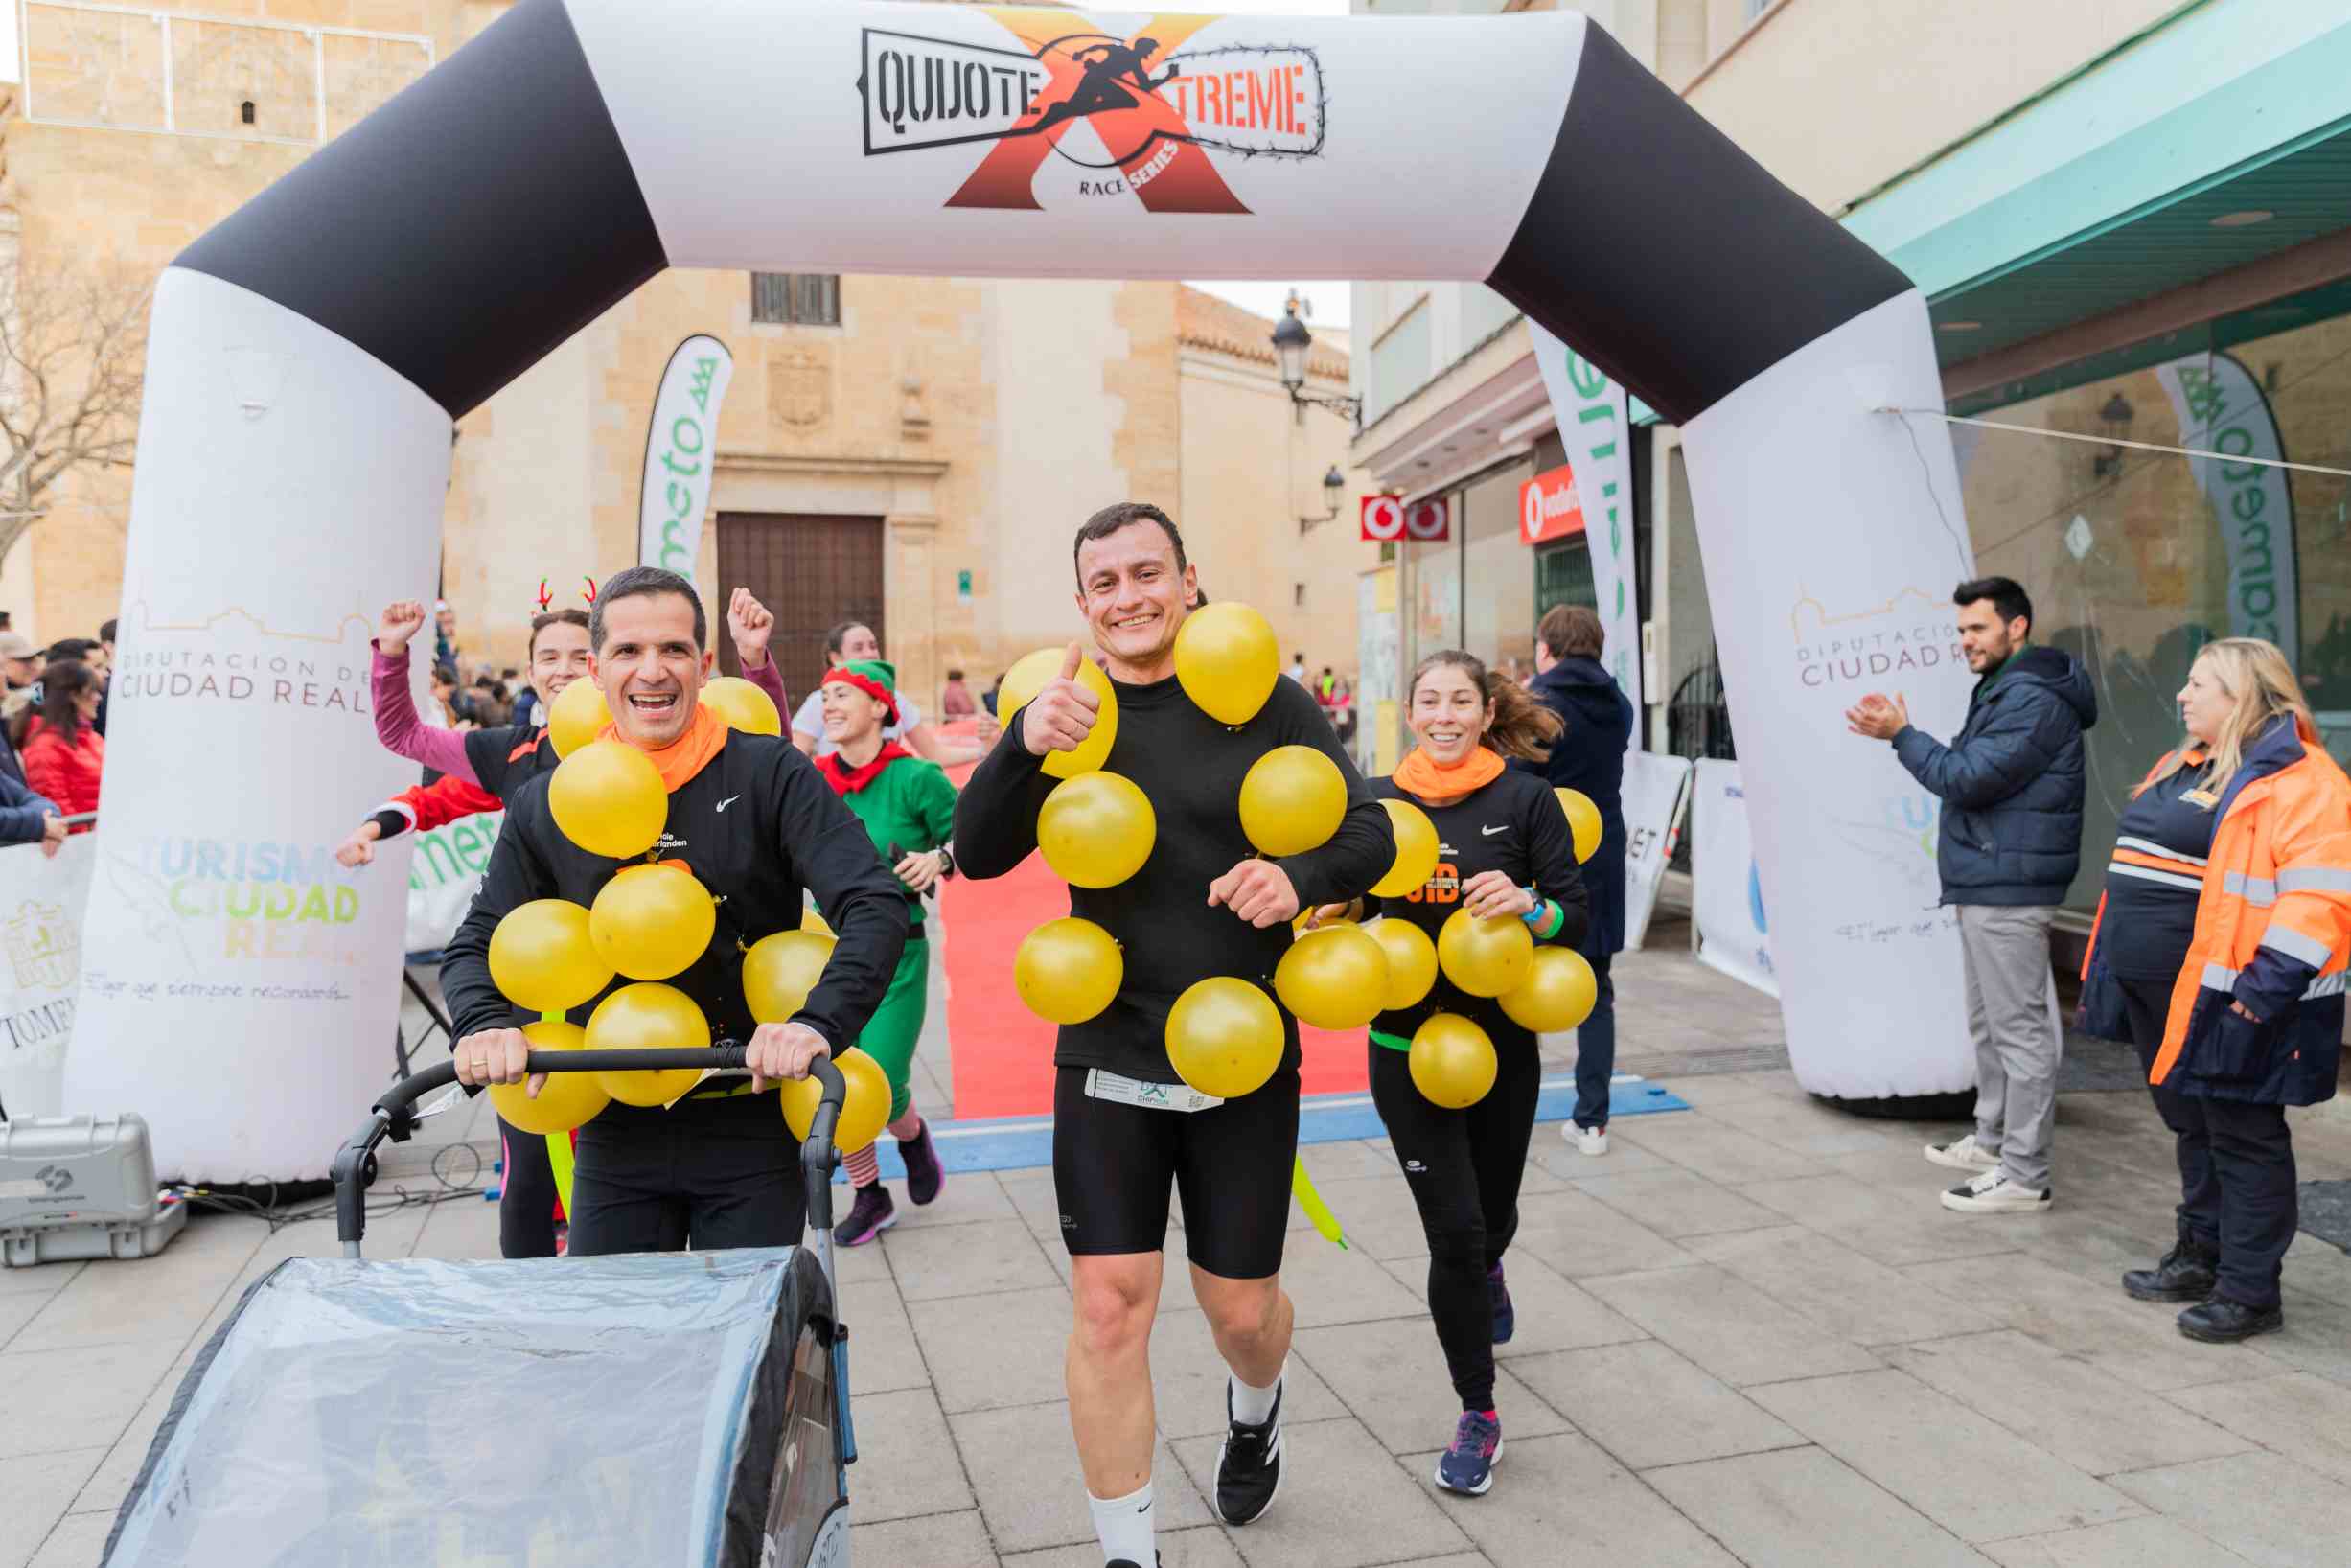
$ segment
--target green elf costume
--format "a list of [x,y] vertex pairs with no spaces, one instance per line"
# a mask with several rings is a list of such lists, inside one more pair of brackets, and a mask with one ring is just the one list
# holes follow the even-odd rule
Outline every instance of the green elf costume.
[[[890,1130],[906,1165],[909,1197],[919,1206],[934,1200],[944,1180],[928,1126],[912,1106],[910,1072],[926,1015],[929,958],[922,890],[954,871],[948,842],[952,835],[957,793],[940,767],[884,738],[884,726],[898,722],[894,666],[884,660],[856,660],[827,670],[821,687],[847,686],[873,703],[869,724],[862,712],[849,733],[835,737],[840,749],[815,759],[815,767],[865,827],[875,849],[900,877],[910,905],[907,945],[886,994],[856,1043],[884,1068],[892,1088]],[[881,1181],[876,1151],[871,1145],[842,1162],[856,1191],[849,1214],[835,1233],[841,1245],[862,1246],[896,1222],[894,1200]]]

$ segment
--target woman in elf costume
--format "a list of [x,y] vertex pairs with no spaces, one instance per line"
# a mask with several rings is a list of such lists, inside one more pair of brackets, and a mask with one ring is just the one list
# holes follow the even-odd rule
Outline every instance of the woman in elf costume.
[[[954,868],[949,844],[957,795],[941,768],[885,738],[884,729],[898,720],[894,666],[879,659],[849,661],[825,672],[819,692],[825,734],[839,749],[814,760],[817,769],[864,825],[873,843],[902,882],[910,904],[907,946],[884,999],[866,1025],[857,1044],[883,1066],[892,1087],[890,1134],[896,1139],[906,1167],[909,1197],[919,1206],[935,1199],[944,1178],[927,1125],[912,1106],[910,1069],[926,1016],[929,959],[923,899]],[[856,1190],[853,1206],[836,1234],[843,1245],[862,1245],[896,1222],[894,1201],[881,1180],[872,1145],[843,1161]]]

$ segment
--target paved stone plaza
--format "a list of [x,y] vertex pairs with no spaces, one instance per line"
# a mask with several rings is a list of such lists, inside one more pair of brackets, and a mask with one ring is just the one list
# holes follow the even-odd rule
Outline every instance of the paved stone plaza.
[[[1812,1103],[1779,1067],[1777,1007],[1690,961],[1670,927],[1655,950],[1620,960],[1625,1069],[1661,1078],[1695,1109],[1619,1120],[1608,1157],[1584,1160],[1538,1126],[1510,1274],[1519,1318],[1497,1388],[1508,1450],[1486,1498],[1441,1496],[1429,1477],[1456,1410],[1423,1304],[1424,1248],[1403,1182],[1380,1141],[1311,1145],[1304,1158],[1355,1243],[1341,1253],[1295,1218],[1286,1280],[1298,1307],[1284,1492],[1265,1520],[1242,1532],[1215,1526],[1203,1500],[1222,1428],[1222,1373],[1180,1263],[1170,1269],[1153,1350],[1164,1441],[1155,1474],[1168,1567],[1702,1568],[2339,1564],[2351,1552],[2351,1257],[2306,1234],[2287,1257],[2286,1332],[2235,1349],[2194,1345],[2175,1333],[2172,1308],[2128,1301],[2114,1277],[2167,1245],[2175,1180],[2167,1139],[2136,1093],[2072,1093],[2062,1101],[2054,1213],[1995,1219],[1948,1214],[1934,1199],[1954,1177],[1921,1161],[1919,1143],[1959,1129],[1864,1121]],[[1069,1295],[1047,1171],[957,1175],[940,1201],[842,1261],[863,1460],[851,1472],[857,1562],[872,1568],[1094,1568],[1097,1563],[1060,1394]],[[0,1273],[0,1568],[87,1568],[188,1363],[244,1286],[287,1256],[334,1251],[333,1228],[210,1216],[154,1260]],[[370,1230],[371,1257],[495,1257],[495,1208],[468,1199],[387,1215]],[[431,1158],[462,1179],[490,1119],[470,1107],[397,1154],[393,1180],[428,1188]],[[2351,1176],[2351,1118],[2296,1113],[2303,1178]],[[947,1041],[934,1026],[923,1088],[943,1108]]]

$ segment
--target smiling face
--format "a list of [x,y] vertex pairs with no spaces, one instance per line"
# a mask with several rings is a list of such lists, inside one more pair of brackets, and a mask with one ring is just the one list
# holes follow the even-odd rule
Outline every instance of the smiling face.
[[1957,618],[1960,644],[1971,671],[1979,674],[1998,666],[2009,657],[2029,631],[2029,624],[2022,616],[2003,623],[1992,600],[1982,598],[1959,609]]
[[691,726],[701,691],[710,673],[711,657],[696,645],[693,604],[680,593],[636,593],[603,606],[604,646],[591,657],[591,670],[624,738],[640,747],[657,749],[674,743]]
[[1133,683],[1150,683],[1172,673],[1175,638],[1195,591],[1194,569],[1187,565],[1179,570],[1174,542],[1158,522],[1142,518],[1101,538],[1084,541],[1075,557],[1080,588],[1077,602],[1114,678]]
[[883,704],[860,688],[843,681],[835,681],[822,686],[819,691],[820,710],[826,735],[838,747],[854,747],[876,734],[885,723],[886,711]]
[[1413,690],[1408,722],[1423,750],[1438,764],[1451,767],[1468,756],[1493,719],[1493,707],[1465,667],[1442,662],[1424,671]]
[[2178,694],[2177,699],[2184,727],[2192,738],[2209,747],[2219,742],[2236,706],[2236,698],[2223,686],[2215,661],[2201,657],[2194,662],[2187,681]]
[[560,620],[542,628],[532,644],[529,682],[542,703],[548,703],[575,680],[590,675],[593,667],[588,628]]

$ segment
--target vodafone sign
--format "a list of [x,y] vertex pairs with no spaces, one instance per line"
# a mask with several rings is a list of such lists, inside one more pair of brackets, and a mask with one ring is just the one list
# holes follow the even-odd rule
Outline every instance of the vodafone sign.
[[1390,542],[1406,539],[1418,542],[1440,542],[1449,538],[1449,506],[1445,498],[1429,498],[1408,504],[1396,496],[1372,496],[1362,498],[1359,538],[1366,541]]
[[1520,496],[1522,542],[1530,545],[1584,532],[1585,522],[1572,468],[1564,465],[1546,472],[1522,484]]

